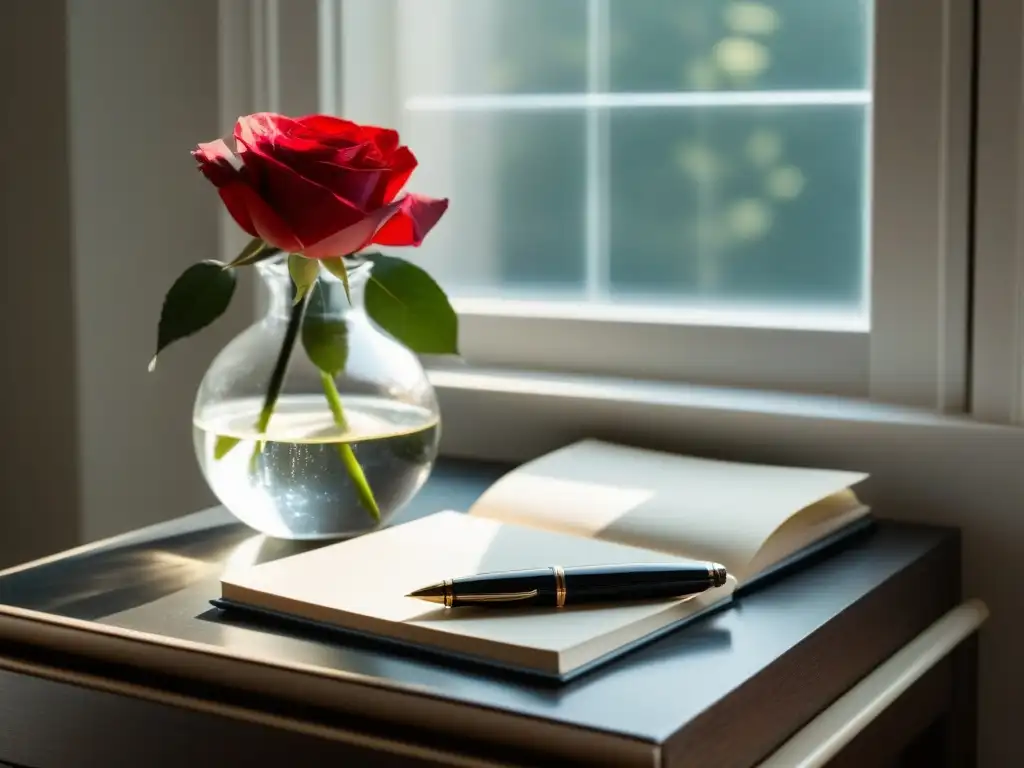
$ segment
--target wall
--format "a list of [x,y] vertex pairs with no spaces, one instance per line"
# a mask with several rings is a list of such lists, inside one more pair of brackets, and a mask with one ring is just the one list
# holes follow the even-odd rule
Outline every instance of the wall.
[[20,66],[8,71],[0,138],[5,149],[0,203],[4,273],[0,349],[7,366],[0,395],[10,411],[0,422],[8,444],[0,476],[0,565],[21,561],[88,540],[182,514],[214,502],[198,472],[191,445],[191,403],[201,375],[217,350],[252,316],[252,283],[240,285],[230,314],[202,334],[167,350],[156,373],[147,374],[163,295],[176,276],[194,260],[219,257],[221,204],[215,192],[196,170],[189,153],[194,145],[227,132],[219,113],[217,14],[205,0],[37,0],[4,4],[4,53]]
[[197,259],[218,258],[220,200],[196,169],[189,152],[197,142],[212,140],[231,129],[219,124],[217,18],[209,0],[77,0],[69,3],[71,140],[75,260],[76,328],[79,374],[79,413],[82,490],[82,537],[88,540],[194,510],[213,501],[198,472],[191,444],[191,405],[200,377],[214,354],[239,326],[251,291],[239,288],[231,318],[168,350],[155,373],[146,373],[156,340],[156,326],[163,295],[180,272]]
[[19,62],[17,69],[5,67],[0,126],[0,305],[0,359],[4,362],[0,383],[0,437],[4,441],[0,461],[0,566],[75,543],[80,535],[77,459],[76,383],[70,194],[68,183],[67,100],[64,11],[62,2],[5,3],[0,31],[0,44],[7,62]]

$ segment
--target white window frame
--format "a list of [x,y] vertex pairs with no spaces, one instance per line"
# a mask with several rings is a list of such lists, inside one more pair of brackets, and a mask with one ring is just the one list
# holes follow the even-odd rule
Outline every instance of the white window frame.
[[1011,0],[979,0],[975,179],[971,386],[970,412],[976,420],[1001,424],[1024,424],[1024,7]]
[[[954,413],[969,411],[970,250],[969,227],[974,3],[969,0],[904,0],[899,3],[876,2],[876,35],[872,114],[870,332],[838,323],[826,330],[770,317],[735,316],[727,326],[712,317],[669,318],[635,313],[595,316],[583,304],[578,311],[539,311],[533,306],[488,305],[478,301],[458,301],[461,350],[470,367],[436,370],[435,380],[455,389],[487,387],[481,373],[496,369],[503,381],[517,371],[612,377],[843,396]],[[339,44],[346,0],[221,0],[222,26],[249,41],[226,46],[224,90],[226,115],[265,108],[294,114],[335,110],[343,86],[384,92],[394,80],[393,39],[365,35],[343,50]],[[394,25],[388,15],[392,3],[380,0],[359,23],[385,31]],[[396,124],[383,99],[378,122]]]

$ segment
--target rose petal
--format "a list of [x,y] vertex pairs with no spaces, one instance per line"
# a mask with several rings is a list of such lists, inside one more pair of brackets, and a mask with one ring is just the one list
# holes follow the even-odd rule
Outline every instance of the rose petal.
[[362,210],[374,209],[385,203],[383,191],[391,171],[383,163],[367,161],[359,156],[359,147],[373,145],[357,145],[339,150],[317,145],[312,150],[297,150],[279,143],[271,148],[265,146],[263,152],[301,176],[315,182]]
[[247,202],[248,197],[244,190],[249,188],[242,182],[237,180],[219,188],[218,192],[228,212],[243,230],[253,237],[260,236],[252,220]]
[[363,210],[379,207],[371,204],[374,193],[387,177],[386,171],[379,169],[360,169],[344,167],[324,160],[303,166],[302,170],[305,175],[354,205]]
[[298,135],[308,136],[313,135],[319,140],[332,144],[340,140],[356,143],[372,142],[384,157],[396,149],[399,144],[398,134],[395,130],[373,126],[364,126],[333,116],[317,114],[303,117],[296,121],[301,127]]
[[398,133],[392,129],[380,128],[373,126],[364,127],[365,135],[369,137],[385,157],[397,150],[400,142]]
[[304,135],[315,135],[325,138],[350,138],[358,141],[361,131],[361,126],[351,121],[333,116],[321,114],[313,114],[298,118],[295,122],[299,125],[298,133]]
[[241,142],[250,148],[264,141],[269,141],[272,145],[276,138],[289,133],[296,126],[296,121],[285,116],[269,112],[262,112],[240,117],[236,122],[234,136],[237,142]]
[[436,199],[414,194],[409,194],[392,204],[398,204],[398,209],[393,216],[389,217],[372,239],[373,243],[391,246],[419,246],[425,237],[436,224],[448,208],[448,199]]
[[234,198],[240,205],[244,205],[255,231],[250,233],[261,238],[270,245],[289,253],[302,251],[303,243],[284,220],[251,188],[241,183],[232,186]]
[[375,235],[400,208],[400,203],[395,203],[382,207],[366,215],[362,220],[335,233],[321,241],[305,247],[302,255],[318,259],[349,255],[369,245],[373,240]]
[[221,187],[237,181],[239,177],[239,170],[242,166],[242,161],[236,154],[229,149],[223,140],[219,139],[212,142],[199,144],[196,149],[192,151],[192,156],[197,160],[199,169],[214,186]]
[[313,180],[290,168],[262,150],[258,145],[248,147],[249,151],[244,156],[246,164],[258,178],[262,201],[287,224],[293,234],[303,243],[317,243],[337,232],[362,220],[366,215],[360,208]]
[[400,145],[389,159],[388,163],[391,173],[382,192],[381,203],[391,203],[401,191],[413,171],[418,165],[417,159],[407,147]]

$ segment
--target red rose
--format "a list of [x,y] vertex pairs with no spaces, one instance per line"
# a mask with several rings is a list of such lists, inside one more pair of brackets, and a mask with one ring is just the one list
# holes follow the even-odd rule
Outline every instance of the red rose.
[[410,150],[399,144],[398,134],[393,130],[361,125],[330,116],[315,115],[294,119],[271,113],[259,113],[238,119],[233,133],[237,150],[233,152],[222,139],[200,145],[193,152],[201,171],[216,187],[230,214],[246,232],[285,252],[301,254],[310,258],[328,258],[349,255],[372,243],[397,246],[418,245],[447,209],[448,201],[413,194],[397,197],[418,162]]

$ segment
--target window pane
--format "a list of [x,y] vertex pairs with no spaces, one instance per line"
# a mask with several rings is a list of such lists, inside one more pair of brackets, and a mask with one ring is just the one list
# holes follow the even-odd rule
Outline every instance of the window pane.
[[402,35],[402,50],[409,56],[404,92],[409,96],[440,95],[577,92],[586,88],[587,17],[586,0],[404,0],[398,5]]
[[800,106],[709,109],[612,110],[610,118],[610,290],[621,297],[647,295],[750,302],[845,305],[856,310],[862,293],[864,172],[864,114],[861,108]]
[[584,148],[580,138],[584,132],[584,117],[579,111],[531,112],[434,112],[414,113],[407,118],[403,138],[423,157],[428,158],[415,173],[409,189],[452,199],[449,211],[414,256],[417,261],[427,266],[445,287],[457,295],[553,295],[579,298],[584,279]]
[[[872,8],[868,0],[347,0],[342,7],[379,15],[374,23],[395,33],[382,50],[368,44],[370,32],[349,50],[385,51],[381,65],[368,68],[372,88],[354,66],[342,72],[344,115],[394,124],[421,161],[409,189],[452,199],[448,213],[417,255],[451,293],[463,296],[588,302],[599,312],[609,301],[629,310],[650,303],[687,310],[695,303],[727,312],[738,304],[783,312],[797,305],[855,313],[862,324],[868,262]],[[360,28],[342,23],[345,39],[360,38]]]
[[762,90],[773,89],[858,89],[867,87],[868,53],[866,41],[870,32],[870,3],[863,0],[609,0],[610,81],[614,91]]

